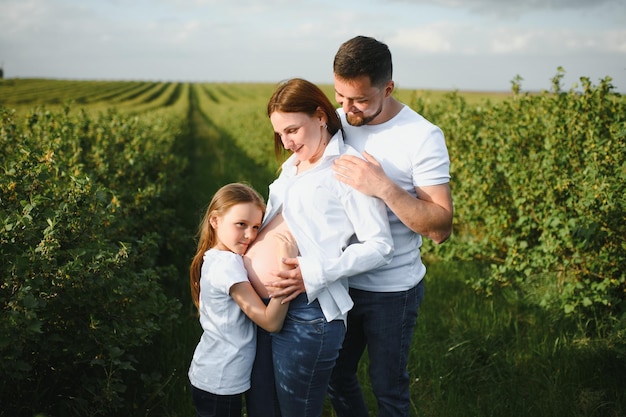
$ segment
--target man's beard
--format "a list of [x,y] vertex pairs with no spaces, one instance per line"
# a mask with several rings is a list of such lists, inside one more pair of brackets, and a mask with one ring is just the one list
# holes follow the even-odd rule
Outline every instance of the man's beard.
[[346,113],[346,121],[352,126],[361,126],[369,124],[372,121],[381,113],[383,108],[382,102],[379,108],[373,115],[365,117],[355,116],[354,114]]

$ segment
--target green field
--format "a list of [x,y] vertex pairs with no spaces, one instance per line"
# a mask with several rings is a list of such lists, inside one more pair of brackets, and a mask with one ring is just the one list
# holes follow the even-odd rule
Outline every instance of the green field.
[[[192,416],[186,371],[201,330],[187,290],[187,268],[193,255],[195,228],[215,189],[228,182],[247,181],[264,195],[280,164],[274,159],[272,129],[264,110],[273,84],[0,79],[0,159],[3,171],[0,181],[0,255],[2,269],[0,335],[0,416],[130,416]],[[554,86],[539,94],[398,90],[396,96],[443,128],[450,152],[455,217],[453,238],[439,247],[425,241],[424,250],[428,270],[426,292],[411,352],[412,416],[446,417],[485,416],[626,417],[626,102],[604,82],[597,86],[583,83],[583,91],[562,91]],[[377,413],[364,358],[359,372],[373,417]],[[333,101],[332,85],[324,85],[323,89]],[[324,416],[334,415],[328,405]]]

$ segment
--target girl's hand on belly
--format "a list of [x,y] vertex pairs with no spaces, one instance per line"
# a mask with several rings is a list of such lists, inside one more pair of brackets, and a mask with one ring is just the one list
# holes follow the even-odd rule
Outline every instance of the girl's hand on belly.
[[297,257],[299,253],[296,242],[289,231],[281,233],[277,233],[275,236],[278,241],[277,252],[279,264],[279,269],[273,273],[276,280],[265,285],[271,297],[283,297],[282,303],[290,301],[306,291],[300,270]]
[[[297,257],[299,253],[299,250],[296,242],[292,235],[289,231],[275,233],[273,237],[276,243],[276,260],[279,270],[284,271],[292,269],[296,267],[283,263],[284,259]],[[266,288],[269,294],[271,294],[281,289],[271,285],[266,285]]]
[[250,246],[244,257],[244,263],[248,273],[249,280],[261,298],[267,298],[270,294],[278,289],[269,284],[278,279],[280,279],[273,273],[277,271],[287,271],[292,269],[297,266],[297,262],[293,265],[286,265],[282,263],[282,258],[293,259],[298,253],[297,245],[284,220],[281,214],[277,214],[268,224],[261,229],[257,238]]
[[298,256],[299,250],[297,244],[295,240],[289,231],[281,233],[276,233],[275,236],[277,243],[277,248],[276,252],[277,254],[280,267],[278,268],[281,270],[286,270],[293,269],[293,266],[287,265],[283,263],[283,259],[288,258],[294,258]]

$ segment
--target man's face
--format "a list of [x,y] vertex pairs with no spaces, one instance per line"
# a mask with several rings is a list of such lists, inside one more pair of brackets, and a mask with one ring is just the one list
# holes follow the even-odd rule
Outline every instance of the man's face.
[[341,78],[335,75],[334,79],[335,97],[336,101],[341,105],[346,115],[346,119],[349,124],[355,126],[360,126],[368,124],[376,124],[376,119],[382,111],[387,90],[372,86],[369,77],[363,76],[349,81]]

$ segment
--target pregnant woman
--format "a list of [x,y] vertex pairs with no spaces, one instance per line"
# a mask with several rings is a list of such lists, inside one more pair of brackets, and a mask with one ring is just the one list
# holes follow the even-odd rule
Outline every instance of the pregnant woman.
[[[385,206],[381,200],[367,196],[336,180],[331,167],[334,160],[343,154],[360,155],[344,143],[341,122],[331,102],[319,88],[306,80],[293,79],[279,85],[269,101],[267,112],[273,127],[276,153],[279,159],[285,150],[292,153],[282,166],[280,176],[270,185],[268,204],[261,231],[244,258],[250,281],[261,297],[269,299],[268,284],[277,279],[274,273],[280,269],[274,255],[273,233],[291,233],[299,249],[296,267],[302,275],[302,287],[296,291],[297,296],[291,300],[282,330],[277,333],[269,334],[260,329],[257,341],[257,354],[252,377],[252,386],[246,397],[248,417],[316,417],[321,416],[329,378],[344,337],[347,313],[353,304],[348,293],[347,277],[384,265],[391,260],[393,248]],[[275,409],[275,397],[280,410]]]

